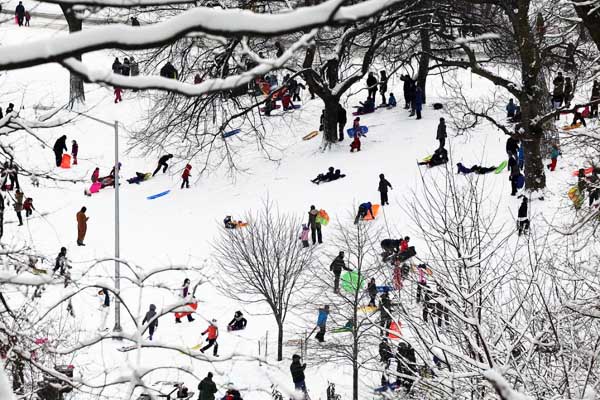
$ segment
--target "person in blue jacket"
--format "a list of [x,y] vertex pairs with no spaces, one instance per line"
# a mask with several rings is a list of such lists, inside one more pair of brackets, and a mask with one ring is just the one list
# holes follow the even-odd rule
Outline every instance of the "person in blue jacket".
[[326,330],[326,324],[329,313],[329,305],[325,305],[321,308],[319,308],[318,314],[317,325],[318,329],[319,327],[319,331],[316,335],[316,339],[320,342],[324,342],[324,338]]
[[388,106],[391,107],[395,107],[397,106],[397,102],[395,97],[393,93],[390,93],[390,95],[388,101]]
[[524,148],[522,143],[517,150],[518,166],[520,170],[523,170],[524,166]]
[[515,117],[515,113],[517,109],[517,107],[514,102],[513,99],[510,99],[509,102],[506,107],[507,114],[507,118],[513,118]]
[[365,202],[367,203],[363,203],[359,206],[357,214],[355,218],[354,224],[358,224],[358,221],[364,219],[365,215],[366,216],[369,212],[374,220],[375,217],[372,210],[372,203],[370,202]]

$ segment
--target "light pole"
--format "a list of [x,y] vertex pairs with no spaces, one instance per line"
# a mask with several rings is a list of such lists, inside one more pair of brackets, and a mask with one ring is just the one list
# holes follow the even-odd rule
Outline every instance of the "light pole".
[[[115,196],[115,277],[115,287],[116,291],[120,296],[120,265],[119,261],[120,257],[120,234],[119,211],[119,160],[118,121],[110,122],[101,119],[73,110],[71,111],[105,125],[113,127],[114,129],[115,157],[114,173]],[[120,299],[115,295],[115,324],[113,330],[115,332],[122,332],[120,310],[121,304]]]

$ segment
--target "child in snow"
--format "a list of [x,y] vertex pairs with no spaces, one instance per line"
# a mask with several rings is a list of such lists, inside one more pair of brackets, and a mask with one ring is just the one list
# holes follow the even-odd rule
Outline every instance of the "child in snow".
[[238,221],[234,221],[231,216],[226,216],[224,220],[224,225],[226,229],[234,229],[237,227],[238,223]]
[[361,106],[362,107],[358,107],[357,112],[357,113],[361,114],[365,114],[374,112],[375,110],[375,102],[374,97],[370,97],[364,102],[360,102]]
[[31,13],[30,15],[29,11],[25,11],[25,26],[30,26],[30,25]]
[[23,204],[23,208],[25,211],[26,216],[27,218],[32,215],[33,210],[35,210],[34,206],[33,205],[33,199],[30,197],[28,197]]
[[555,170],[557,163],[557,159],[560,154],[560,150],[556,144],[553,144],[550,156],[551,160],[551,163],[547,166],[550,170],[551,171],[555,171]]
[[370,300],[368,304],[368,306],[372,307],[376,307],[376,303],[377,291],[376,283],[374,278],[371,278],[370,282],[368,283],[367,290]]
[[393,93],[390,93],[390,95],[388,101],[388,106],[391,107],[395,107],[397,106],[397,102],[395,97]]
[[78,164],[77,160],[78,150],[78,142],[77,144],[76,140],[72,140],[72,148],[71,153],[73,160],[73,165],[77,165]]
[[407,235],[400,243],[400,253],[403,253],[407,251],[409,247],[409,243],[410,239]]
[[245,329],[245,328],[247,324],[247,320],[243,317],[243,313],[240,311],[236,311],[233,318],[229,323],[227,329],[229,331],[234,331],[241,330]]
[[21,211],[22,213],[23,207],[23,200],[24,194],[19,190],[21,189],[17,189],[15,193],[15,198],[14,207],[17,217],[19,221],[19,226],[23,226]]
[[359,220],[361,220],[365,218],[369,212],[374,220],[375,216],[373,214],[372,207],[372,203],[368,202],[364,203],[363,203],[359,206],[357,214],[355,218],[354,224],[357,224]]
[[181,189],[185,188],[183,187],[189,188],[189,177],[191,176],[191,172],[192,166],[189,164],[187,164],[183,172],[182,176],[182,180]]
[[92,174],[91,179],[92,183],[94,183],[98,181],[99,177],[99,171],[100,173],[99,167],[96,167]]
[[424,264],[420,264],[417,266],[418,272],[418,278],[417,282],[418,284],[416,298],[417,303],[421,302],[422,297],[422,293],[425,288],[426,288],[427,284],[426,277],[425,278],[426,265]]
[[518,234],[520,237],[523,233],[527,234],[529,230],[530,224],[528,217],[528,199],[525,197],[523,197],[522,202],[518,210],[518,219],[517,217],[518,225]]
[[302,231],[300,236],[300,240],[302,241],[303,248],[309,247],[308,234],[309,236],[309,229],[307,224],[302,224]]
[[355,134],[354,137],[353,141],[350,145],[351,149],[350,152],[359,151],[361,150],[361,142],[358,134]]
[[119,87],[115,87],[114,90],[115,98],[114,103],[117,103],[122,101],[121,93],[122,94],[124,90]]
[[142,322],[142,324],[148,323],[149,335],[149,340],[152,341],[153,339],[153,335],[155,331],[158,326],[158,319],[156,311],[156,307],[154,304],[150,304],[149,309],[149,310],[146,314]]
[[202,353],[214,345],[213,356],[218,357],[218,345],[217,341],[218,335],[218,327],[216,326],[217,320],[213,318],[208,328],[201,334],[203,335],[207,334],[208,344],[199,350],[202,352]]

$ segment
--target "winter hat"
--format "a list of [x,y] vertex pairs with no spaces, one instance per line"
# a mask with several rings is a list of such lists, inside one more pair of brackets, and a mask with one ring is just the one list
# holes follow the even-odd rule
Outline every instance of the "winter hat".
[[208,372],[207,377],[212,378],[213,376],[212,372]]
[[307,224],[302,224],[302,228],[304,229],[308,229],[308,228]]
[[217,322],[217,320],[213,318],[211,321],[212,324],[216,324]]
[[299,360],[301,357],[299,355],[295,354],[292,356],[293,361],[294,360]]
[[379,178],[382,179],[384,178],[384,174],[379,174]]

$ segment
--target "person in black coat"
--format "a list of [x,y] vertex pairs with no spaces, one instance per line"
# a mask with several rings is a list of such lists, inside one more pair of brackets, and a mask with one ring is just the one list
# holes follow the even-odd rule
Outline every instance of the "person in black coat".
[[240,311],[236,311],[234,315],[234,318],[229,322],[228,327],[228,331],[234,331],[246,329],[245,328],[247,324],[247,321],[243,316],[242,312]]
[[386,365],[386,368],[389,368],[393,354],[389,345],[388,341],[385,337],[380,343],[379,345],[379,349],[380,361]]
[[517,139],[512,136],[511,136],[507,139],[506,144],[506,151],[509,156],[514,158],[517,159],[518,157],[519,142],[518,139]]
[[372,307],[376,307],[377,288],[376,283],[374,278],[371,278],[370,282],[368,284],[367,289],[370,299],[368,306]]
[[381,295],[380,300],[379,308],[380,316],[380,325],[382,329],[382,335],[385,335],[385,330],[389,329],[392,319],[391,313],[392,311],[392,304],[387,291]]
[[387,239],[383,239],[380,244],[383,250],[382,256],[384,260],[388,257],[393,254],[399,253],[400,251],[401,240]]
[[386,96],[387,88],[387,84],[388,78],[386,73],[383,69],[380,73],[379,90],[382,97],[382,101],[381,105],[386,107],[387,103]]
[[168,155],[164,155],[159,159],[157,168],[155,170],[151,176],[155,176],[160,170],[162,166],[163,169],[163,173],[166,173],[168,166],[167,161],[174,157],[173,156],[172,154],[166,154]]
[[[402,341],[398,346],[397,359],[397,373],[405,375],[414,375],[416,366],[416,359],[415,352],[411,345]],[[402,377],[397,377],[396,384],[404,386],[407,393],[410,391],[414,380],[408,378]]]
[[66,141],[67,139],[66,135],[64,135],[59,138],[56,141],[53,147],[53,149],[55,156],[56,161],[56,165],[58,168],[61,164],[62,159],[63,151],[67,151]]
[[300,362],[301,359],[299,355],[295,354],[292,357],[292,362],[290,366],[290,370],[292,377],[296,390],[299,390],[303,392],[307,391],[305,382],[305,378],[304,371],[307,365]]
[[19,1],[19,3],[16,7],[15,11],[15,15],[17,16],[18,25],[21,26],[23,26],[23,22],[25,15],[25,9],[22,3],[22,1]]
[[309,214],[308,225],[311,230],[312,243],[314,246],[317,242],[322,245],[322,239],[321,224],[315,220],[319,212],[314,205],[311,205],[310,209],[308,213]]
[[333,261],[330,266],[330,271],[334,272],[334,293],[339,294],[339,285],[340,277],[342,270],[353,271],[347,267],[344,258],[344,252],[340,251],[337,257]]
[[115,58],[115,59],[112,65],[112,69],[113,73],[117,74],[121,74],[121,69],[122,65],[118,58]]
[[368,90],[368,98],[371,99],[375,100],[375,98],[377,91],[377,86],[378,82],[377,79],[373,73],[374,72],[369,72],[369,74],[366,82]]
[[518,225],[518,234],[520,237],[523,233],[527,234],[529,230],[530,224],[528,217],[528,199],[524,196],[518,210],[518,219],[517,217]]
[[381,206],[389,205],[388,196],[388,186],[390,190],[393,189],[391,184],[385,178],[384,174],[380,174],[379,177],[380,179],[378,187],[378,191],[380,192],[381,202]]
[[337,119],[339,132],[339,141],[343,141],[344,137],[344,129],[347,122],[347,113],[345,109],[338,103]]
[[445,120],[443,117],[442,117],[437,128],[437,131],[436,138],[439,142],[440,146],[438,147],[443,148],[445,147],[445,142],[447,135]]
[[7,106],[5,114],[7,115],[13,112],[14,108],[14,104],[13,103],[9,103],[8,108]]
[[198,399],[203,400],[214,399],[214,395],[218,390],[215,383],[212,379],[213,375],[212,372],[208,372],[207,376],[198,384],[199,395]]
[[511,196],[515,196],[517,192],[517,178],[520,173],[520,168],[519,170],[517,159],[511,156],[510,155],[508,163],[509,179],[511,183]]
[[168,62],[161,68],[160,72],[160,76],[167,78],[173,79],[177,79],[178,75],[177,71],[173,65],[169,62]]
[[149,323],[149,340],[153,340],[153,336],[154,332],[158,325],[158,318],[155,318],[157,314],[156,311],[156,307],[154,304],[150,304],[149,309],[144,318],[142,322],[142,324]]
[[411,93],[412,79],[407,75],[402,75],[400,79],[403,81],[403,93],[405,101],[405,104],[404,109],[410,109],[411,107],[411,102],[412,100],[410,95]]

